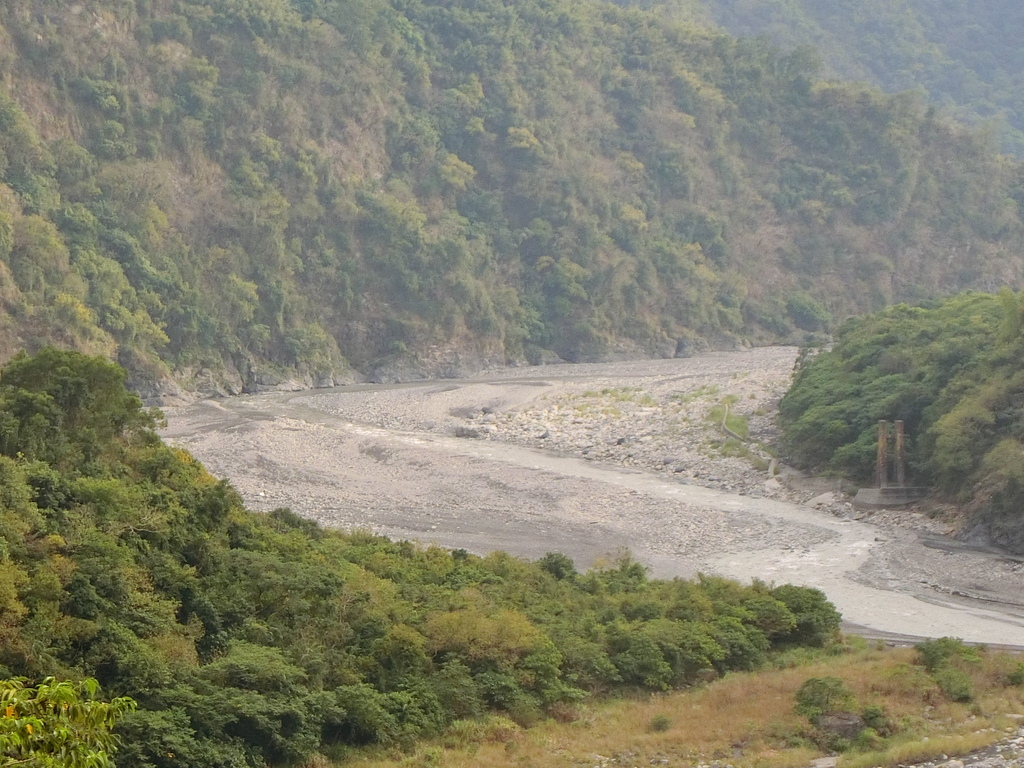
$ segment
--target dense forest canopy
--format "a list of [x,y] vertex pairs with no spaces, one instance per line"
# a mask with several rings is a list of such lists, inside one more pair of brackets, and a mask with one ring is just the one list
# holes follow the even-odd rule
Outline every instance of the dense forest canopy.
[[839,615],[819,590],[718,579],[655,581],[625,553],[612,554],[603,568],[580,574],[568,558],[555,552],[532,564],[501,553],[481,557],[372,536],[324,530],[283,508],[266,515],[247,512],[232,487],[213,478],[186,452],[164,445],[150,428],[153,418],[123,386],[124,370],[100,358],[49,349],[34,357],[19,355],[0,374],[0,677],[97,679],[108,696],[130,696],[138,710],[122,712],[117,764],[137,768],[297,765],[318,752],[337,758],[364,744],[407,746],[462,721],[529,724],[549,715],[568,715],[583,698],[615,692],[664,691],[734,670],[757,668],[780,648],[826,645],[838,631]]
[[844,325],[833,349],[805,359],[779,409],[789,456],[803,467],[844,475],[868,484],[874,481],[878,420],[904,420],[908,437],[907,450],[912,482],[934,486],[939,494],[963,504],[968,517],[962,535],[1024,553],[1024,375],[1024,297],[1005,289],[1000,295],[969,293],[921,307],[901,305]]
[[917,94],[888,96],[866,87],[821,82],[818,60],[805,49],[786,54],[762,40],[740,40],[671,14],[586,0],[485,0],[457,5],[422,0],[9,0],[0,7],[0,359],[47,342],[118,359],[147,396],[171,374],[190,385],[238,392],[296,377],[308,384],[331,382],[353,367],[375,377],[460,373],[481,365],[559,356],[578,361],[616,354],[677,354],[701,345],[771,340],[821,332],[846,316],[967,287],[994,289],[1022,275],[1021,166],[995,153],[993,138],[941,119]]

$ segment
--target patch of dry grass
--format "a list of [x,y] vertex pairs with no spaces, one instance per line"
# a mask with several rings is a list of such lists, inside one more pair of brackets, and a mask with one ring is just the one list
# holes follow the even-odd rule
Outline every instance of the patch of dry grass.
[[898,743],[886,749],[848,755],[839,762],[840,768],[874,768],[884,766],[906,765],[935,760],[940,760],[951,755],[964,754],[991,744],[1005,734],[985,730],[971,733],[943,735]]
[[554,768],[558,766],[688,766],[717,762],[740,768],[801,768],[824,753],[812,742],[813,727],[793,711],[795,690],[810,677],[836,676],[842,678],[854,693],[860,706],[881,705],[897,728],[897,734],[844,754],[840,768],[870,768],[911,763],[944,755],[963,754],[999,740],[1015,723],[1002,715],[1024,712],[1024,688],[1007,684],[1007,677],[1021,657],[983,652],[981,661],[969,670],[977,694],[970,704],[950,703],[915,660],[913,649],[864,648],[844,654],[822,655],[807,663],[754,673],[734,673],[707,686],[683,692],[593,704],[581,710],[575,722],[548,722],[523,730],[500,718],[485,724],[459,724],[448,735],[409,754],[397,753],[362,754],[345,763],[376,768],[411,768],[415,766],[439,766],[443,768]]

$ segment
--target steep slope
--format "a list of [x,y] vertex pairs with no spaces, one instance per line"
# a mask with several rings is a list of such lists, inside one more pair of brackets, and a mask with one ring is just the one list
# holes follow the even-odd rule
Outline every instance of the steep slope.
[[[996,118],[1003,135],[1004,146],[1020,155],[1024,150],[1024,53],[1018,43],[1024,34],[1024,14],[1019,4],[1008,0],[980,3],[963,0],[915,0],[856,2],[849,0],[705,0],[709,14],[733,34],[752,36],[763,34],[787,48],[809,45],[819,49],[831,73],[844,79],[871,82],[891,92],[910,90],[924,91],[930,101],[971,122]],[[677,11],[691,17],[693,9],[685,1]]]
[[1024,379],[1020,363],[1024,349],[1024,296],[1005,290],[998,295],[969,293],[922,307],[897,306],[850,323],[840,330],[835,348],[802,361],[792,388],[781,401],[780,414],[789,455],[800,466],[841,474],[866,483],[874,482],[878,420],[904,420],[908,438],[906,445],[911,484],[931,485],[939,497],[959,503],[963,511],[961,536],[976,543],[993,544],[1024,555],[1024,469],[1020,460],[1024,447]]
[[492,363],[543,359],[551,350],[571,361],[625,354],[677,354],[696,344],[788,337],[897,300],[1016,281],[1021,271],[1020,166],[995,154],[988,139],[939,119],[914,95],[888,96],[859,87],[817,83],[813,59],[599,2],[483,1],[462,5],[398,0],[91,0],[70,5],[42,0],[11,0],[0,9],[0,357],[49,341],[118,358],[147,395],[171,375],[200,388],[240,391],[299,377],[305,383],[331,382],[353,368],[378,378],[459,372]]

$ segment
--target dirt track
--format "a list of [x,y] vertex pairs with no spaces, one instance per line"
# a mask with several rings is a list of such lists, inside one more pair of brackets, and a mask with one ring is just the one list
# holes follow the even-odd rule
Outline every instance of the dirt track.
[[165,436],[187,447],[217,475],[229,478],[253,509],[287,506],[328,526],[369,529],[385,535],[484,553],[499,548],[527,558],[562,550],[585,569],[625,547],[661,578],[711,572],[742,578],[806,584],[823,588],[849,621],[879,635],[956,636],[972,641],[1024,646],[1024,563],[996,555],[963,550],[943,538],[940,525],[904,514],[882,514],[865,521],[840,498],[819,495],[825,488],[794,478],[785,484],[769,479],[762,462],[722,455],[715,447],[721,436],[708,411],[724,400],[749,417],[752,436],[767,440],[772,436],[772,410],[788,381],[796,350],[772,348],[686,359],[515,369],[474,380],[357,387],[302,393],[271,393],[168,410]]

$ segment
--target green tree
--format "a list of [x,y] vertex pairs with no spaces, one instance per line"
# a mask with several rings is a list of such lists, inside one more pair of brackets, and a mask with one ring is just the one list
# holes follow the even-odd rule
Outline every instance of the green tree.
[[89,357],[75,352],[46,348],[34,355],[19,352],[0,373],[0,451],[12,457],[18,453],[53,464],[67,465],[74,462],[92,461],[116,445],[117,440],[134,435],[149,434],[155,423],[155,416],[142,408],[141,400],[125,388],[125,371],[119,366],[100,357]]
[[0,754],[6,766],[23,766],[27,768],[113,768],[113,756],[119,742],[111,730],[121,717],[135,708],[135,701],[126,697],[116,698],[109,702],[96,700],[100,685],[92,678],[78,683],[58,682],[48,677],[39,686],[27,686],[22,679],[0,680]]

